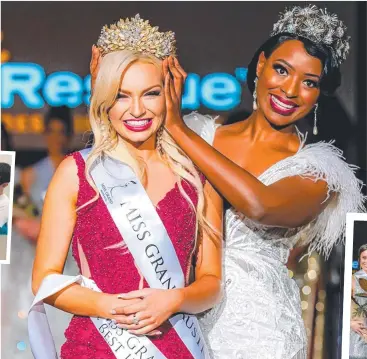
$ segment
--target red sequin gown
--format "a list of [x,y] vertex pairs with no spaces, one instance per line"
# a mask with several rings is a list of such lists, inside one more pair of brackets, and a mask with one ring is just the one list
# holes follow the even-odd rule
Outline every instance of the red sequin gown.
[[[102,199],[98,200],[79,211],[73,235],[72,252],[80,270],[81,266],[78,248],[78,241],[87,260],[92,278],[104,293],[117,294],[139,289],[140,276],[134,264],[133,256],[124,249],[106,249],[106,247],[119,243],[122,239]],[[190,206],[180,193],[177,184],[158,204],[157,211],[175,247],[183,272],[188,273],[190,266],[190,258],[194,243],[195,227],[195,214]],[[114,359],[111,349],[88,317],[74,316],[65,332],[66,340],[61,349],[61,359]],[[190,359],[192,356],[168,321],[168,324],[161,337],[152,339],[157,348],[169,359],[174,358]],[[95,192],[86,180],[85,173],[85,164],[80,152],[72,154],[78,168],[79,186],[77,206],[80,206],[94,197]],[[194,188],[184,182],[183,186],[196,206],[197,196]],[[144,287],[149,287],[145,280]]]

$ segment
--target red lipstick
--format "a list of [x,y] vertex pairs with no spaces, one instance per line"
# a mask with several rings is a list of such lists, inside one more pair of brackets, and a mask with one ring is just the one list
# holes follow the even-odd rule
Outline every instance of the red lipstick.
[[270,95],[270,104],[273,110],[277,113],[284,116],[288,116],[294,113],[299,106],[295,103],[292,101],[290,101],[275,95]]

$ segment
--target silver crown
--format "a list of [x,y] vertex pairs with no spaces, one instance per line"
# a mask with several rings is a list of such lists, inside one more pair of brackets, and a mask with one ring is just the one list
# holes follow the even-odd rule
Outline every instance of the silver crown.
[[289,10],[287,9],[280,17],[279,21],[274,24],[271,34],[273,36],[282,33],[290,33],[298,35],[308,39],[313,42],[325,45],[330,48],[332,53],[333,63],[334,66],[338,66],[345,60],[350,49],[350,38],[346,33],[347,28],[338,18],[336,14],[328,13],[326,9],[319,9],[314,5],[310,5],[307,7],[301,8],[303,7],[296,6]]

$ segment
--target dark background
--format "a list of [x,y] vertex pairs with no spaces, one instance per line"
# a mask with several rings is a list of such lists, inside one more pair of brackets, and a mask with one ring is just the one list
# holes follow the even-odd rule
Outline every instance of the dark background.
[[[267,38],[274,22],[278,20],[278,13],[293,5],[308,5],[309,2],[108,2],[3,2],[2,6],[2,29],[4,37],[1,45],[11,52],[11,62],[34,62],[44,67],[47,74],[57,71],[72,71],[83,77],[89,73],[90,52],[92,44],[96,42],[102,26],[124,17],[134,16],[136,12],[164,31],[171,30],[176,33],[179,59],[187,72],[193,72],[202,76],[214,72],[222,72],[233,73],[236,67],[246,67],[255,51]],[[349,161],[365,168],[366,108],[366,30],[362,28],[366,18],[365,2],[317,2],[317,6],[326,7],[331,12],[335,12],[346,24],[352,40],[352,51],[342,67],[343,82],[336,98],[329,101],[319,120],[320,134],[317,139],[336,139],[337,145],[343,149]],[[42,156],[43,139],[36,135],[16,135],[13,139],[16,149],[21,150],[18,156],[18,163],[28,164],[22,153],[33,147]],[[13,108],[4,110],[5,113],[30,113],[35,111],[26,108],[20,99],[17,99]],[[243,101],[235,111],[251,109],[251,97],[246,87],[243,92]],[[76,148],[81,146],[80,136],[76,137],[72,146]],[[86,113],[86,106],[80,106],[75,113]],[[209,112],[204,107],[200,112]],[[313,134],[308,134],[311,141]]]

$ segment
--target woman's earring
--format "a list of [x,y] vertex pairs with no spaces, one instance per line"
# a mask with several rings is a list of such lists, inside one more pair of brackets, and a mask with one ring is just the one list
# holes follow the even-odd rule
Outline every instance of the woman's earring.
[[254,81],[255,87],[254,86],[253,99],[253,110],[256,111],[258,107],[257,104],[257,86],[258,78],[256,77]]
[[109,125],[104,122],[101,122],[100,129],[103,140],[106,140],[109,136]]
[[159,153],[162,154],[163,154],[162,140],[163,134],[163,130],[164,132],[163,126],[158,130],[157,134],[156,143],[156,147]]
[[315,136],[318,135],[317,121],[317,117],[318,103],[315,105],[314,114],[314,120],[313,133]]

